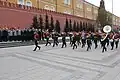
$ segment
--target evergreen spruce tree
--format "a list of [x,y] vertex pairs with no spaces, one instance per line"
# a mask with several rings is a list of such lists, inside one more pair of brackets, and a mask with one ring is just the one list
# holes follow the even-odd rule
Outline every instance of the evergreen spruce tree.
[[51,25],[50,23],[51,27],[50,30],[51,28],[50,32],[52,32],[53,29],[54,31],[54,21],[52,15],[51,18]]
[[67,17],[66,20],[66,24],[65,22],[64,32],[67,32],[65,33],[69,32],[69,25]]
[[88,23],[88,31],[91,31],[91,28],[90,30],[91,26],[91,23]]
[[39,17],[39,27],[41,30],[40,34],[39,32],[40,38],[40,40],[43,39],[43,32],[42,32],[44,28],[43,25],[43,19],[41,15]]
[[58,20],[56,20],[55,29],[56,32],[60,33],[61,28],[60,30],[60,24]]
[[98,21],[97,19],[98,22],[97,23],[101,25],[100,28],[102,29],[107,23],[107,10],[106,12],[105,7],[104,0],[101,0],[100,2],[100,6],[98,10],[98,19],[97,17]]
[[79,24],[77,21],[77,26],[76,31],[79,32],[80,31]]
[[70,32],[73,31],[72,26],[72,22],[70,18],[69,23],[69,27],[70,31],[69,29]]
[[80,31],[84,30],[83,29],[82,27],[83,27],[81,20],[80,23]]
[[46,13],[45,24],[45,30],[49,29],[49,22],[48,15]]
[[33,26],[33,28],[38,29],[39,27],[37,16],[36,14],[33,18],[32,28]]
[[39,26],[42,32],[43,28],[44,30],[43,25],[43,20],[41,15],[40,14],[39,21]]
[[83,21],[83,29],[85,32],[85,23]]
[[92,31],[92,24],[90,22],[89,26],[89,30]]
[[92,32],[95,32],[95,29],[93,23],[92,26]]
[[73,31],[76,31],[76,21],[74,21],[73,27]]
[[88,31],[88,24],[86,22],[85,26],[85,30]]

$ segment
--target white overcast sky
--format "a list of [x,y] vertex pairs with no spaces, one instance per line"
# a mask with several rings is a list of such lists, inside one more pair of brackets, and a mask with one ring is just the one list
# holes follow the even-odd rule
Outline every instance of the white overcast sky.
[[[113,7],[114,5],[113,10],[114,14],[120,17],[120,0],[113,0]],[[112,0],[104,0],[105,2],[105,6],[106,10],[112,12]],[[100,4],[100,1],[102,0],[86,0],[86,1],[91,3],[97,6],[101,5]]]

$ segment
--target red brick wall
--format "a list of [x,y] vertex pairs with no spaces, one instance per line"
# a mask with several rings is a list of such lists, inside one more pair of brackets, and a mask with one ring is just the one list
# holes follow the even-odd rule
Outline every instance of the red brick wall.
[[25,12],[21,12],[13,10],[2,8],[0,8],[0,24],[4,25],[8,25],[9,27],[13,27],[18,26],[22,28],[29,26],[32,22],[32,18],[33,14]]
[[63,30],[66,18],[71,19],[72,19],[73,22],[74,20],[79,21],[86,22],[94,24],[95,21],[86,19],[85,18],[75,17],[77,16],[68,15],[56,12],[50,11],[39,9],[39,10],[33,7],[26,8],[28,7],[23,6],[23,8],[19,8],[18,5],[14,4],[6,3],[4,1],[4,3],[0,1],[0,25],[6,25],[10,27],[18,27],[22,28],[29,27],[32,23],[32,19],[35,14],[37,14],[39,16],[41,14],[44,20],[46,12],[49,16],[49,20],[51,16],[52,15],[54,19],[54,23],[56,19],[59,20],[61,27],[62,31]]

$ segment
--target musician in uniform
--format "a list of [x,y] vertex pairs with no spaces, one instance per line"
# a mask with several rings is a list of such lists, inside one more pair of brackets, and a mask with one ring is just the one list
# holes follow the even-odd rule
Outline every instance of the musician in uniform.
[[109,38],[110,38],[111,50],[113,50],[114,46],[114,33],[111,33]]
[[41,47],[39,46],[38,46],[39,34],[36,32],[34,32],[34,37],[35,45],[35,49],[32,51],[36,51],[37,48],[39,48],[39,51]]
[[76,39],[76,35],[74,35],[73,38],[73,43],[72,41],[73,47],[74,50],[75,46],[77,50]]
[[[72,47],[74,43],[73,38],[76,37],[76,32],[73,32],[73,34],[71,38],[72,43],[71,41],[71,47]],[[77,40],[77,39],[76,38],[76,40]]]
[[40,42],[41,40],[41,29],[39,29],[38,31],[39,37]]
[[107,51],[106,45],[107,41],[106,42],[107,34],[106,35],[104,34],[103,33],[101,41],[102,47],[102,52],[104,52],[104,50]]
[[98,43],[97,45],[98,41],[98,34],[96,33],[94,34],[94,38],[95,50],[98,46]]
[[66,37],[65,33],[62,33],[62,47],[61,48],[65,47],[63,46],[67,47],[66,42]]
[[57,44],[59,44],[59,39],[58,41],[59,36],[60,36],[58,32],[57,31],[55,35],[56,37]]
[[49,32],[46,32],[45,36],[46,38],[46,45],[45,45],[46,47],[49,43],[51,46],[51,43],[49,41],[50,36]]
[[57,41],[58,38],[55,32],[52,37],[53,39],[53,48],[55,45],[58,46],[58,39]]
[[82,30],[81,36],[82,48],[85,46],[86,42],[86,33],[83,31]]
[[88,33],[86,37],[87,45],[87,52],[90,48],[91,50],[91,43],[92,45],[91,39],[91,35],[89,34]]
[[73,33],[71,31],[69,34],[70,42],[70,46],[72,43],[72,37]]
[[114,39],[115,37],[114,41],[115,39],[116,50],[118,48],[119,38],[118,32],[117,34],[116,32]]
[[110,37],[109,33],[106,40],[107,42],[107,46],[109,46],[109,35]]
[[76,33],[77,42],[78,46],[81,44],[80,41],[80,34],[78,33]]

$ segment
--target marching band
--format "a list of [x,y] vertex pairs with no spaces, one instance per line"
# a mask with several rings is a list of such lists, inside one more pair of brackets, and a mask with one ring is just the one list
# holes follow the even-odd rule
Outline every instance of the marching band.
[[87,45],[87,49],[86,50],[88,51],[92,49],[93,43],[95,47],[93,48],[97,49],[99,44],[101,45],[102,51],[103,52],[107,51],[107,47],[110,46],[112,51],[113,50],[115,46],[116,50],[118,47],[120,36],[119,32],[111,32],[111,28],[107,26],[107,28],[104,27],[103,31],[105,32],[100,33],[99,31],[97,32],[84,31],[84,30],[80,32],[67,32],[69,33],[62,32],[61,34],[57,32],[48,33],[50,32],[48,30],[40,32],[42,31],[38,29],[30,29],[18,30],[20,29],[14,30],[0,30],[0,41],[28,41],[32,40],[33,41],[34,39],[35,43],[35,48],[34,50],[35,52],[38,47],[39,49],[42,47],[38,46],[38,41],[42,41],[40,40],[46,41],[45,47],[46,46],[49,44],[50,46],[51,44],[50,38],[52,38],[53,42],[53,45],[52,46],[54,47],[59,45],[59,41],[58,38],[61,37],[62,37],[61,42],[62,40],[62,44],[61,48],[66,47],[67,47],[67,43],[66,42],[68,41],[66,37],[69,37],[70,46],[74,49],[76,48],[77,50],[78,46],[81,46],[81,48],[85,48],[86,44]]
[[116,32],[115,34],[115,32],[105,33],[104,32],[100,34],[97,32],[94,33],[92,32],[81,31],[83,32],[71,32],[67,33],[63,32],[60,34],[56,32],[51,33],[51,34],[47,32],[46,31],[45,37],[46,35],[46,47],[48,43],[49,44],[51,45],[51,42],[49,42],[49,38],[52,37],[53,41],[53,47],[58,46],[59,43],[58,38],[60,35],[62,38],[62,44],[61,48],[66,47],[67,47],[66,38],[66,37],[70,36],[69,37],[70,46],[74,49],[77,49],[79,45],[80,47],[80,44],[83,49],[86,45],[87,47],[86,51],[88,51],[92,49],[92,46],[94,42],[95,48],[96,49],[98,48],[98,44],[101,44],[102,52],[103,52],[107,51],[107,47],[110,45],[108,45],[110,42],[111,48],[112,51],[114,48],[114,44],[117,50],[119,42],[120,34]]

